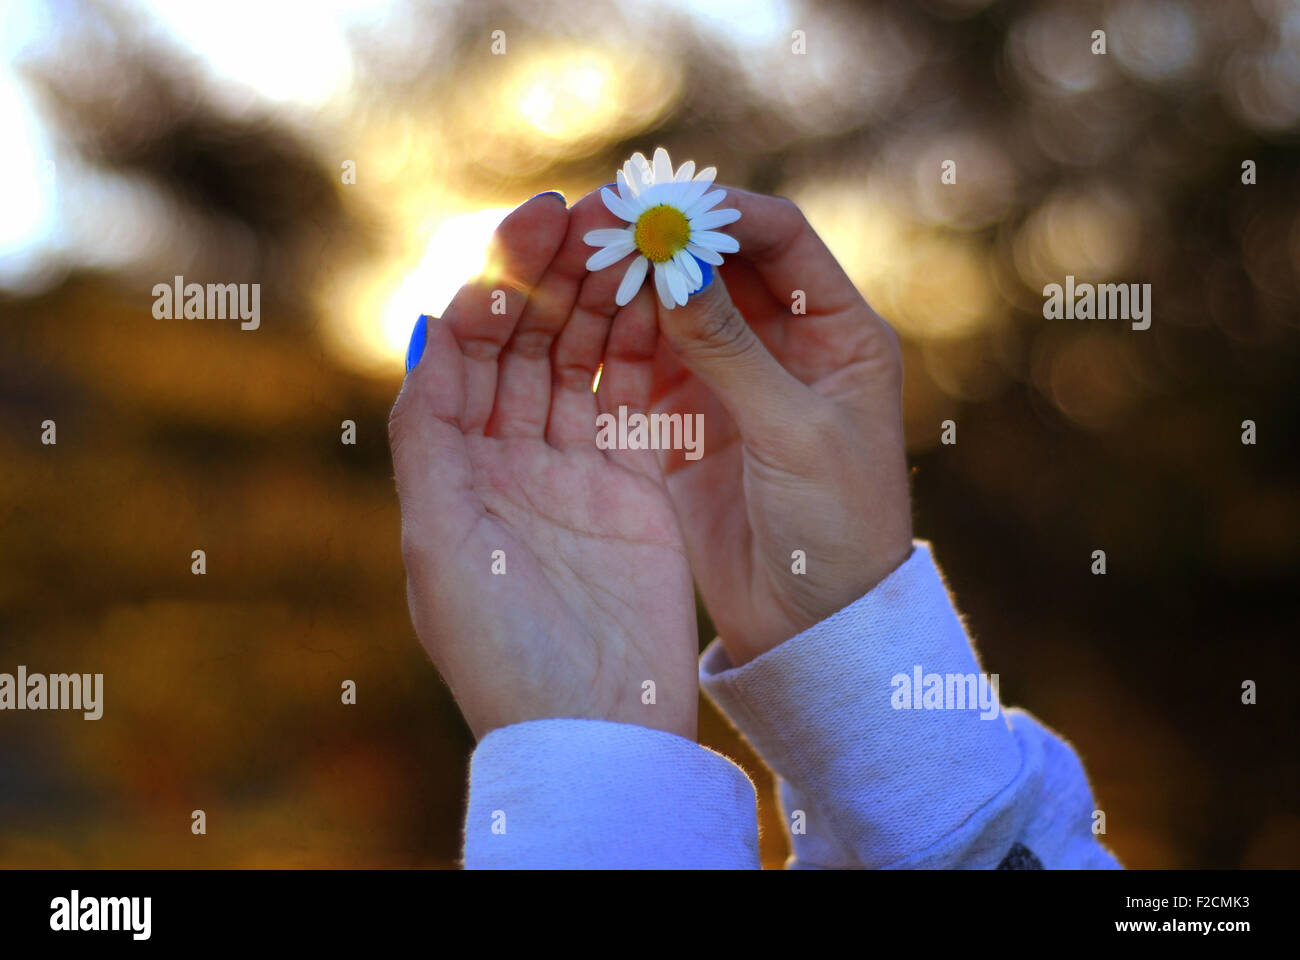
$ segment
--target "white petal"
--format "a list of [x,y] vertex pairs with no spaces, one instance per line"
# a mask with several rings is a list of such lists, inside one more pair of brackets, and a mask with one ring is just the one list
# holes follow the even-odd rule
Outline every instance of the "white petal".
[[684,305],[688,298],[688,282],[685,274],[675,261],[669,261],[661,265],[665,270],[670,291],[677,304]]
[[705,248],[715,250],[721,253],[734,253],[740,249],[739,243],[735,238],[722,233],[707,231],[692,232],[690,242]]
[[699,171],[695,176],[695,180],[706,184],[711,184],[716,177],[717,171],[716,167],[709,166]]
[[708,263],[716,266],[723,263],[723,257],[716,251],[699,245],[693,242],[688,242],[685,249],[689,253]]
[[739,220],[741,216],[740,211],[734,208],[724,208],[707,212],[696,217],[691,220],[691,230],[707,230],[726,225]]
[[636,214],[637,219],[647,210],[651,207],[657,205],[660,201],[656,199],[655,187],[653,184],[643,188],[641,193],[631,201],[630,205]]
[[656,263],[654,269],[654,283],[660,300],[666,309],[671,310],[676,306],[667,282],[666,263]]
[[602,187],[601,192],[602,199],[608,209],[617,216],[630,223],[635,223],[638,215],[634,207],[606,187]]
[[629,161],[637,172],[641,185],[647,185],[653,183],[653,174],[649,163],[641,152],[637,152],[632,155]]
[[630,202],[637,196],[638,190],[628,179],[623,169],[616,171],[616,182],[619,195],[625,202]]
[[630,162],[625,163],[622,173],[624,181],[626,182],[632,198],[638,196],[647,188],[648,184],[646,180],[642,177],[642,172]]
[[659,146],[655,151],[653,159],[653,174],[655,183],[668,183],[673,181],[673,172],[669,155],[665,148]]
[[677,185],[671,182],[665,183],[656,183],[646,188],[637,198],[636,207],[641,211],[661,204],[672,203],[675,199]]
[[683,210],[687,209],[707,191],[710,185],[709,182],[696,179],[685,184],[680,199]]
[[670,190],[670,203],[676,208],[684,212],[689,204],[684,200],[691,189],[692,185],[692,181],[674,181]]
[[703,276],[698,264],[687,250],[680,250],[674,256],[674,261],[685,274],[690,292],[698,290],[703,282]]
[[688,160],[679,167],[674,177],[676,182],[690,181],[693,176],[695,168],[695,162],[692,160]]
[[635,258],[629,266],[621,282],[615,297],[615,301],[618,306],[624,306],[632,300],[643,285],[649,263],[648,259],[643,255]]
[[725,190],[717,190],[708,193],[693,203],[685,212],[688,219],[692,219],[697,216],[701,215],[715,206],[724,199],[726,194]]
[[586,233],[583,238],[585,243],[592,246],[603,247],[634,239],[634,228],[629,226],[625,228],[605,228],[593,230]]
[[592,272],[600,270],[617,262],[636,249],[634,242],[629,239],[625,243],[609,245],[591,255],[586,263],[587,270]]
[[626,161],[622,169],[631,189],[638,194],[651,184],[652,180],[651,175],[643,157],[641,157],[641,164],[631,160]]

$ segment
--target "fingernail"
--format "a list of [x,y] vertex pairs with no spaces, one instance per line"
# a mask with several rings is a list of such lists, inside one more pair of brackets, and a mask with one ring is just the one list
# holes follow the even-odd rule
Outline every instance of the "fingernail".
[[703,278],[701,286],[691,295],[701,292],[709,286],[714,278],[714,270],[712,265],[692,255],[699,267]]
[[427,315],[421,314],[414,325],[406,356],[406,373],[408,374],[419,362],[425,347],[427,332]]
[[535,195],[530,200],[538,197],[547,196],[553,196],[558,198],[562,204],[564,204],[567,208],[567,201],[563,194],[557,191],[545,191]]

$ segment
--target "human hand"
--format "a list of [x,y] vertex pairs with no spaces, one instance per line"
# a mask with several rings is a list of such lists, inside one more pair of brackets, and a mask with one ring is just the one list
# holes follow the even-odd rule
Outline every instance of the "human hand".
[[[912,528],[901,414],[902,367],[897,335],[869,306],[799,210],[791,201],[728,188],[726,203],[742,212],[729,232],[740,241],[740,253],[729,258],[711,284],[675,310],[655,304],[663,336],[654,373],[653,407],[660,412],[703,412],[706,435],[701,458],[689,461],[680,450],[664,457],[669,489],[685,532],[691,563],[703,598],[733,665],[743,664],[858,599],[911,555]],[[791,312],[796,289],[806,296],[806,316]],[[794,551],[804,551],[807,573],[793,573]]]
[[[649,401],[648,363],[623,364],[616,358],[623,341],[648,357],[658,336],[647,292],[621,311],[613,304],[619,279],[610,272],[587,273],[584,234],[609,216],[595,193],[566,210],[560,197],[543,194],[508,215],[495,235],[491,265],[484,275],[462,288],[440,319],[429,318],[423,355],[407,378],[390,417],[390,439],[402,515],[402,538],[410,609],[416,632],[447,682],[476,738],[508,724],[554,717],[581,717],[645,725],[693,739],[696,735],[698,642],[691,580],[682,536],[655,453],[650,450],[599,450],[595,444],[598,398],[590,388],[617,310],[621,322],[602,376],[601,394],[645,409]],[[505,290],[505,312],[492,312],[496,290]],[[655,682],[655,703],[643,703],[644,682]]]

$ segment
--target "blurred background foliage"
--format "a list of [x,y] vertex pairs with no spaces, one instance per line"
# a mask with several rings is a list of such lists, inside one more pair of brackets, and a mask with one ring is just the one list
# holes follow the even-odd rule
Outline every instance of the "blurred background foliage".
[[[1300,517],[1295,435],[1300,285],[1300,4],[1287,0],[752,2],[542,2],[6,0],[0,57],[0,670],[104,672],[104,719],[47,713],[0,714],[0,866],[454,866],[471,738],[408,625],[385,424],[415,314],[439,311],[480,262],[490,231],[511,206],[546,188],[576,198],[606,182],[627,154],[657,146],[720,168],[720,181],[795,198],[906,347],[906,429],[914,466],[917,535],[932,540],[1006,702],[1025,706],[1073,740],[1091,774],[1112,847],[1129,866],[1300,866],[1295,684]],[[1069,274],[1082,281],[1151,282],[1155,308],[1148,332],[1119,321],[1042,320],[1042,287]],[[154,319],[152,286],[178,275],[189,281],[262,284],[262,329],[244,333],[234,321]],[[728,726],[706,707],[701,739],[740,760],[760,780],[764,864],[780,865],[786,852],[768,779]],[[207,811],[208,836],[190,835],[190,812]],[[1107,550],[1109,575],[1090,574],[1092,550]],[[1258,446],[1241,445],[1242,419],[1258,422]],[[958,422],[957,446],[938,444],[945,418]],[[1240,705],[1244,679],[1259,683],[1259,705]],[[357,446],[340,444],[341,420],[357,421]],[[207,550],[207,576],[190,574],[193,549]],[[40,444],[42,420],[57,421],[58,445]],[[357,706],[339,704],[345,679],[357,681]],[[1107,31],[1107,55],[1090,53],[1094,29]],[[943,161],[956,161],[957,184],[940,183]],[[1243,161],[1255,161],[1258,183],[1242,184]]]

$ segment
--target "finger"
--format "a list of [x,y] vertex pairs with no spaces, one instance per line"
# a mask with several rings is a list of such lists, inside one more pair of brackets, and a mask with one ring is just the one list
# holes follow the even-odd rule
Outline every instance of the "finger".
[[791,302],[778,302],[768,289],[757,268],[743,257],[743,249],[740,254],[729,257],[723,265],[715,268],[726,280],[729,293],[737,307],[766,346],[778,357],[782,356],[786,339],[787,323],[791,316]]
[[603,368],[598,395],[601,410],[616,411],[619,406],[624,406],[631,412],[644,412],[650,407],[655,371],[655,363],[660,339],[653,291],[646,285],[615,317],[604,353]]
[[593,444],[596,430],[597,401],[593,391],[595,375],[601,364],[616,313],[621,312],[615,300],[624,278],[632,267],[635,256],[629,256],[605,268],[589,271],[586,265],[596,248],[586,242],[587,234],[594,230],[618,228],[621,224],[600,199],[599,191],[595,191],[574,207],[571,236],[581,242],[573,247],[574,264],[583,274],[581,287],[570,317],[557,339],[552,359],[553,369],[551,407],[547,430],[548,442],[558,446],[573,443]]
[[[599,332],[602,343],[610,317],[577,307],[582,288],[588,277],[586,263],[593,250],[582,239],[589,230],[608,225],[612,217],[594,192],[578,201],[569,212],[565,234],[536,290],[525,307],[514,332],[501,357],[497,390],[489,431],[494,435],[509,437],[543,437],[551,414],[551,399],[554,376],[552,354],[564,329],[576,316],[579,328],[574,335],[579,342]],[[565,348],[576,348],[575,338],[570,338]]]
[[494,234],[485,271],[460,289],[443,315],[465,358],[465,396],[464,427],[468,433],[482,433],[487,426],[496,398],[500,355],[511,338],[526,307],[563,242],[569,215],[558,195],[544,193],[524,203],[505,218]]
[[397,488],[402,507],[404,548],[417,544],[459,543],[484,510],[474,493],[463,421],[466,407],[466,361],[447,322],[428,317],[423,352],[408,375],[389,418],[389,436]]
[[774,300],[789,309],[797,289],[805,292],[808,314],[838,312],[862,301],[860,293],[798,207],[788,199],[763,195],[728,186],[726,204],[740,211],[741,218],[725,228],[740,244],[740,252],[737,256],[753,264]]
[[594,393],[594,382],[610,326],[610,319],[602,313],[576,308],[558,337],[553,354],[550,410],[546,430],[546,440],[551,446],[562,447],[576,443],[592,444],[595,433],[596,401]]
[[737,441],[738,433],[735,423],[712,390],[683,365],[662,334],[658,339],[652,370],[652,391],[650,403],[652,411],[703,416],[701,433],[707,433],[707,442],[701,444],[697,456],[692,452],[689,459],[685,450],[661,451],[660,459],[662,470],[668,476],[702,458],[709,458],[722,453]]
[[725,281],[718,275],[701,291],[690,298],[686,305],[670,310],[657,303],[659,329],[680,361],[709,387],[738,427],[746,445],[757,451],[790,450],[810,412],[814,396],[773,357],[744,319],[730,298]]
[[[660,341],[655,304],[657,299],[649,286],[645,286],[615,317],[604,355],[604,365],[597,394],[599,409],[615,418],[637,414],[649,415],[654,382],[655,362]],[[656,478],[661,476],[661,451],[611,448],[606,456],[636,472]],[[685,434],[673,434],[684,440]]]
[[[857,361],[871,367],[889,367],[896,352],[896,334],[868,304],[797,206],[789,200],[728,188],[727,202],[742,212],[739,220],[726,228],[741,246],[739,254],[729,258],[721,270],[736,291],[736,302],[744,317],[755,317],[758,336],[797,379],[806,384],[816,384]],[[796,315],[792,307],[801,300],[802,310]]]

